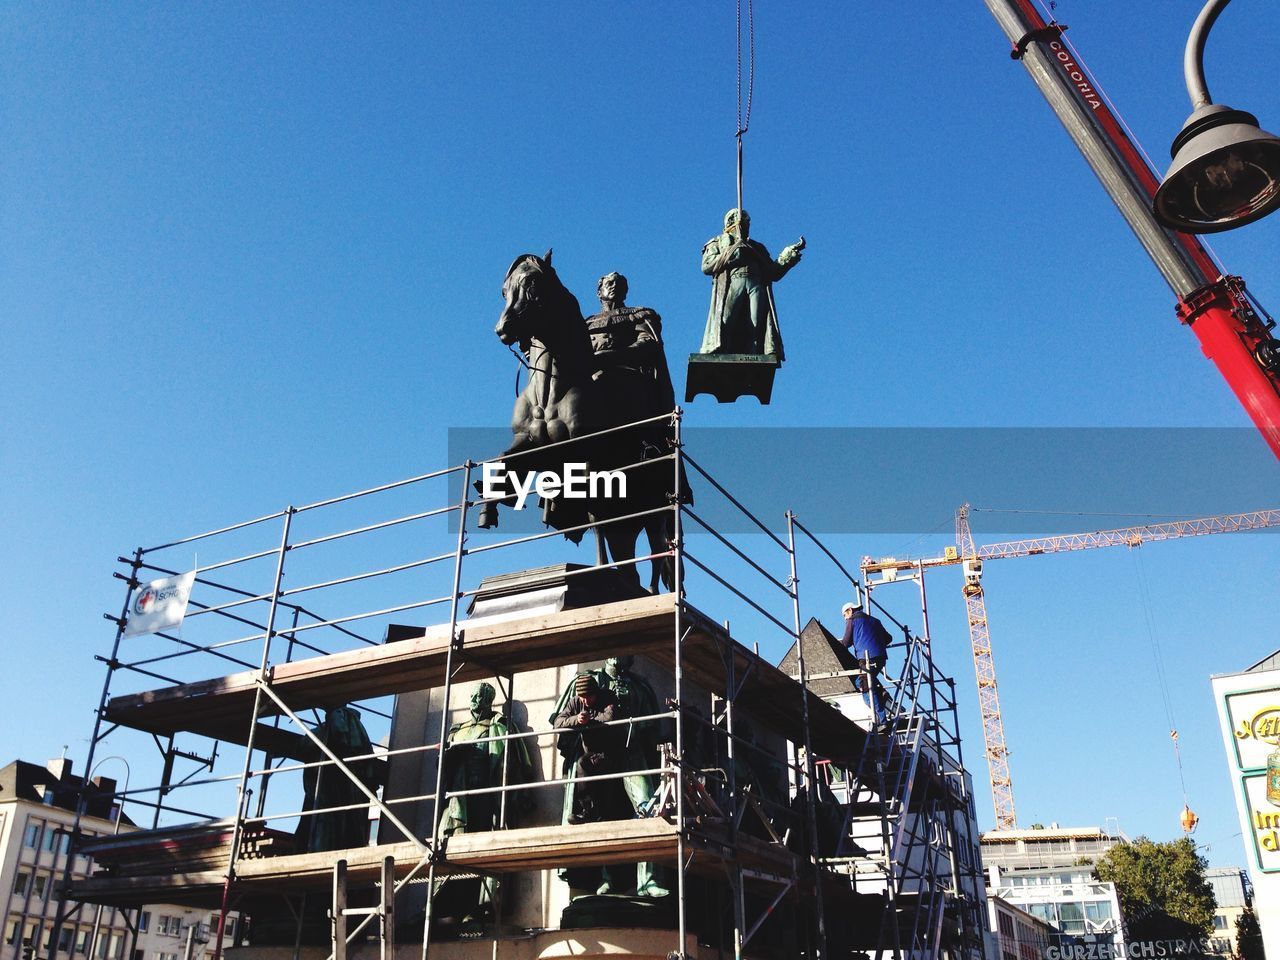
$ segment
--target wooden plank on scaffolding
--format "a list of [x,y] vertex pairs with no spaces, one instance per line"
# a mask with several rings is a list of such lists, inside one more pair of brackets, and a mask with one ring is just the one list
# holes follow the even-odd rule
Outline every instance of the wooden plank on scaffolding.
[[216,908],[220,905],[225,877],[225,870],[211,870],[184,872],[176,870],[158,874],[124,877],[101,875],[73,880],[68,893],[68,898],[78,902],[128,907],[160,902],[181,905]]
[[[598,660],[605,651],[614,655],[643,654],[666,666],[674,666],[675,596],[664,594],[473,626],[463,621],[463,648],[455,654],[456,683],[493,675]],[[447,627],[437,626],[418,637],[273,666],[271,688],[294,710],[331,706],[443,685],[449,642]],[[732,651],[736,678],[748,677],[738,697],[739,707],[795,742],[803,742],[801,690],[794,680],[732,638],[714,621],[685,602],[681,611],[690,630],[683,645],[685,678],[706,690],[724,696],[727,682],[726,651]],[[107,704],[105,716],[111,722],[163,735],[184,731],[244,745],[253,704],[256,670],[204,681],[116,697]],[[850,762],[861,754],[865,732],[818,696],[807,693],[812,740],[817,755]],[[303,738],[289,730],[269,732],[260,724],[258,743],[277,755],[298,758]],[[277,713],[276,705],[264,698],[262,717]]]
[[[463,620],[463,654],[455,682],[484,678],[497,671],[512,672],[598,659],[603,649],[620,654],[644,652],[671,639],[675,599],[668,594],[579,608],[558,613],[469,626]],[[300,660],[272,667],[272,689],[295,711],[341,704],[443,685],[449,642],[447,627],[434,627],[420,637]],[[248,671],[223,677],[115,697],[107,704],[106,715],[112,722],[158,734],[185,731],[243,744],[252,708],[257,671]],[[275,705],[264,701],[263,716],[277,712]]]
[[[661,817],[571,825],[556,825],[457,835],[446,842],[443,859],[437,862],[437,874],[464,873],[505,873],[634,862],[675,862],[679,830]],[[241,861],[236,868],[236,895],[248,898],[333,886],[335,860],[345,860],[347,883],[371,887],[380,880],[386,859],[393,860],[396,879],[405,878],[423,858],[418,845],[402,842],[337,851],[297,854]],[[101,876],[75,881],[69,895],[83,902],[125,905],[161,902],[217,906],[221,894],[224,873],[217,871],[169,871],[157,875],[121,877]],[[788,875],[804,865],[785,848],[749,837],[740,837],[736,857],[745,864]],[[702,853],[693,860],[695,868],[718,873],[725,858],[733,858],[724,828],[690,829],[688,842]],[[426,877],[424,868],[416,876]]]

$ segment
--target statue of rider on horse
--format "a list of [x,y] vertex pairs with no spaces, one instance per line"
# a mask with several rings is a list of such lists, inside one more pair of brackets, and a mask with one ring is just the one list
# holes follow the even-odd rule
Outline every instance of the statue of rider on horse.
[[[598,564],[614,563],[619,574],[639,589],[634,547],[641,529],[646,532],[654,559],[650,590],[657,593],[659,579],[672,589],[670,556],[677,471],[674,462],[674,393],[662,341],[660,316],[650,308],[626,306],[627,280],[617,272],[605,275],[597,285],[602,311],[584,319],[577,299],[558,279],[549,252],[543,257],[525,253],[512,263],[503,286],[505,305],[494,332],[503,343],[519,349],[528,368],[528,384],[516,400],[512,418],[513,444],[499,457],[512,477],[536,471],[563,471],[565,463],[585,463],[593,470],[625,470],[627,495],[573,500],[558,496],[543,501],[544,521],[578,543],[588,526],[597,534]],[[497,526],[497,504],[506,500],[483,502],[478,523],[483,529]],[[687,485],[680,477],[680,500],[691,501]],[[638,426],[599,434],[631,423]]]

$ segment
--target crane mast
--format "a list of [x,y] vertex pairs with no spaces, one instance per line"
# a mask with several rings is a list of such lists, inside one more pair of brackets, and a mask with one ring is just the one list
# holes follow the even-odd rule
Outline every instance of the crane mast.
[[981,582],[981,561],[977,557],[968,520],[969,504],[964,504],[956,514],[957,547],[965,573],[964,596],[978,692],[986,755],[990,776],[997,830],[1016,828],[1014,799],[996,675],[989,634],[984,592]]
[[970,504],[963,504],[956,513],[956,546],[947,548],[941,556],[920,559],[864,558],[860,567],[864,579],[879,574],[887,582],[901,573],[961,564],[964,576],[963,590],[982,721],[985,750],[989,768],[997,830],[1016,828],[1014,797],[982,581],[983,561],[1077,551],[1114,546],[1138,547],[1144,544],[1181,538],[1280,527],[1280,509],[1270,509],[1105,530],[975,545],[969,524]]

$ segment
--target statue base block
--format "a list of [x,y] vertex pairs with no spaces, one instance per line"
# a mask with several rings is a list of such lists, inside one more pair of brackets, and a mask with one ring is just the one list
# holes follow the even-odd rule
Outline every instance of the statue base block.
[[562,911],[560,925],[562,930],[610,927],[673,929],[677,924],[675,896],[649,897],[602,895],[587,895],[575,899]]
[[770,403],[775,373],[781,364],[775,354],[706,354],[696,353],[689,356],[686,381],[685,402],[690,402],[701,393],[711,394],[721,403],[732,403],[742,396],[754,395],[763,406]]

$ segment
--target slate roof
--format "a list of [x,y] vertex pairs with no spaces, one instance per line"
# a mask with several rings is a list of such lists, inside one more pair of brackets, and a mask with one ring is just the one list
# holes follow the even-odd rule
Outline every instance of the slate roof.
[[[805,646],[806,675],[810,675],[857,669],[857,661],[835,636],[826,629],[817,619],[811,617],[800,633]],[[807,684],[815,694],[825,698],[856,693],[851,675],[812,680]],[[779,669],[791,676],[798,675],[798,659],[795,643],[779,663]]]
[[[74,812],[83,781],[81,777],[68,773],[59,778],[45,766],[21,760],[16,760],[0,769],[0,802],[23,800],[39,804],[45,803],[46,791],[52,791],[50,806]],[[91,787],[86,811],[87,815],[110,820],[115,780],[96,776]],[[122,822],[129,823],[129,818],[125,816]]]

